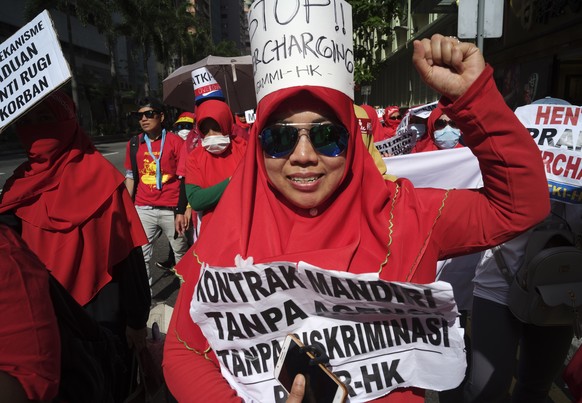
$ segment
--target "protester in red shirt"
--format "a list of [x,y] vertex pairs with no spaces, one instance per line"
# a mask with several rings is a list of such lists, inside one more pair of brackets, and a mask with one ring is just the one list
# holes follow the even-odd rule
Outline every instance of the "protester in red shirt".
[[[483,164],[484,190],[417,189],[407,180],[386,181],[379,175],[361,140],[352,101],[347,94],[334,89],[308,85],[279,88],[260,98],[246,156],[227,187],[208,227],[193,248],[194,257],[187,269],[165,342],[164,363],[165,378],[172,393],[179,401],[202,401],[208,399],[224,402],[241,402],[240,398],[221,373],[228,371],[213,350],[213,335],[204,335],[190,316],[190,306],[203,263],[218,267],[233,267],[236,260],[251,259],[256,263],[303,261],[325,269],[355,273],[375,273],[384,280],[426,283],[434,281],[436,260],[477,251],[499,243],[532,226],[548,213],[547,186],[539,152],[529,139],[529,134],[503,102],[494,82],[492,69],[487,66],[475,45],[434,34],[431,40],[415,41],[413,61],[421,76],[429,86],[443,94],[441,107],[462,126],[468,145]],[[423,402],[423,391],[413,388],[400,388],[376,400],[380,402]],[[304,382],[299,375],[287,402],[301,402]],[[271,364],[274,357],[262,362]]]
[[[140,101],[138,110],[132,114],[138,119],[143,132],[139,136],[138,146],[136,156],[138,185],[134,197],[136,209],[148,239],[148,243],[142,247],[150,285],[152,280],[149,263],[151,259],[153,244],[162,233],[168,238],[177,263],[186,252],[188,248],[186,237],[176,233],[177,221],[182,221],[181,225],[186,226],[186,217],[182,214],[176,214],[175,210],[178,206],[180,191],[180,181],[177,170],[181,149],[184,142],[179,136],[171,132],[167,132],[163,125],[165,118],[163,105],[155,98],[145,98]],[[127,143],[125,163],[126,173],[125,183],[131,195],[134,188],[134,174],[131,159],[131,141]]]
[[[198,220],[196,215],[192,216],[192,210],[187,201],[185,189],[186,162],[190,153],[200,143],[200,135],[196,126],[196,118],[194,113],[188,112],[183,112],[178,118],[173,127],[175,133],[185,140],[181,150],[176,172],[180,178],[180,194],[176,214],[184,216],[184,220],[176,220],[176,230],[179,235],[185,235],[190,246],[194,242],[197,237],[196,229]],[[169,252],[172,258],[167,260],[172,264],[156,263],[158,267],[169,269],[175,264],[175,259],[173,253],[170,247]]]
[[[197,237],[196,230],[197,216],[192,217],[192,211],[187,202],[184,184],[186,168],[186,162],[188,158],[188,154],[198,145],[199,137],[195,123],[195,114],[191,112],[182,112],[172,126],[172,131],[182,138],[184,142],[181,148],[180,155],[176,172],[180,179],[180,191],[178,203],[176,210],[176,216],[184,216],[184,220],[175,220],[176,231],[178,234],[186,236],[189,245],[191,245]],[[156,266],[165,270],[171,270],[174,266],[176,262],[171,244],[168,249],[168,255],[165,260],[156,262]]]

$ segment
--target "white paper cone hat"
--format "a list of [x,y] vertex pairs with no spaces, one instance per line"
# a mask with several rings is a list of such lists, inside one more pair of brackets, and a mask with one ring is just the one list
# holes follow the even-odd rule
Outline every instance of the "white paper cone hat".
[[204,101],[210,99],[218,99],[224,101],[224,97],[220,86],[217,82],[212,74],[208,70],[206,67],[203,67],[193,70],[191,74],[194,88],[195,104],[198,105]]
[[324,4],[320,2],[316,4],[307,0],[288,1],[264,0],[253,2],[249,14],[249,33],[251,45],[251,52],[254,68],[254,76],[257,101],[261,100],[264,96],[279,89],[305,85],[327,87],[343,92],[353,100],[354,96],[354,61],[352,27],[352,8],[345,0],[335,0]]

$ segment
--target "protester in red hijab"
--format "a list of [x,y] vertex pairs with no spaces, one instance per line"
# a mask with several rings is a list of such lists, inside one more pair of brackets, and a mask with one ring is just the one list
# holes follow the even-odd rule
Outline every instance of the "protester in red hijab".
[[402,119],[400,112],[399,113],[400,108],[397,106],[387,106],[384,111],[383,118],[383,124],[384,128],[383,133],[383,140],[393,137],[396,133],[396,131]]
[[233,118],[231,110],[225,102],[218,100],[207,100],[199,105],[196,110],[198,131],[202,137],[201,146],[194,149],[189,155],[186,167],[186,192],[189,203],[193,210],[203,213],[200,229],[201,233],[210,218],[231,177],[242,158],[246,149],[246,142],[241,136],[232,136]]
[[[0,213],[13,213],[21,222],[23,240],[79,304],[85,307],[99,322],[111,320],[100,316],[105,311],[115,316],[115,326],[120,326],[119,333],[127,333],[129,344],[145,345],[145,332],[151,299],[140,246],[148,242],[125,185],[123,175],[97,151],[78,123],[74,103],[63,91],[56,91],[18,121],[15,129],[29,159],[16,169],[13,175],[7,180],[0,198]],[[118,301],[100,292],[113,283],[117,284]]]
[[238,112],[234,114],[234,122],[233,133],[238,136],[240,136],[244,139],[248,141],[249,132],[252,124],[247,122],[246,117],[244,112]]
[[[193,248],[194,253],[183,272],[184,279],[165,342],[164,363],[165,378],[172,393],[179,401],[202,401],[241,402],[228,380],[229,370],[212,348],[213,338],[207,339],[189,315],[195,288],[203,264],[219,267],[232,267],[243,258],[258,263],[302,261],[325,269],[355,273],[376,273],[381,279],[421,283],[434,281],[436,260],[451,256],[474,252],[499,243],[532,226],[548,213],[549,205],[544,171],[537,148],[529,139],[529,134],[503,102],[494,82],[492,69],[486,66],[478,49],[472,44],[434,34],[431,40],[415,41],[413,59],[418,71],[427,84],[444,95],[441,101],[442,108],[461,124],[468,144],[482,163],[485,188],[480,191],[464,190],[416,189],[406,178],[388,182],[379,175],[361,140],[351,98],[336,89],[305,85],[277,89],[260,99],[245,158],[233,176],[207,228]],[[412,388],[399,388],[375,401],[382,402],[423,402],[423,391]],[[300,402],[303,394],[302,378],[298,376],[287,402]],[[267,359],[259,362],[271,365],[274,357]],[[227,275],[236,277],[236,270]]]
[[414,153],[439,150],[446,149],[459,148],[464,146],[460,143],[461,137],[461,131],[455,121],[448,117],[438,105],[431,113],[427,120],[427,129],[425,133],[416,143],[410,153]]

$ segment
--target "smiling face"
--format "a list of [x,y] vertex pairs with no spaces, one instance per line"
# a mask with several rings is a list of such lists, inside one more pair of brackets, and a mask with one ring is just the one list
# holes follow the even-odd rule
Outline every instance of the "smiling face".
[[276,123],[292,123],[299,131],[299,137],[294,149],[289,155],[279,158],[273,158],[263,153],[266,172],[271,183],[289,202],[298,207],[308,209],[319,206],[329,198],[339,186],[343,176],[346,164],[345,151],[336,157],[328,157],[317,152],[312,145],[309,136],[309,129],[313,127],[312,123],[334,123],[329,117],[323,115],[316,111],[303,111],[301,112],[293,112],[276,120]]

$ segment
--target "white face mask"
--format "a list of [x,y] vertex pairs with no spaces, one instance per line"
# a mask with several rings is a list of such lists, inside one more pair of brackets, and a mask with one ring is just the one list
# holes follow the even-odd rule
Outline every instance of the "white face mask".
[[190,132],[190,130],[186,129],[182,129],[184,130],[180,130],[176,133],[184,140],[186,140],[187,137]]
[[222,135],[214,135],[212,136],[205,136],[202,140],[202,146],[209,152],[213,154],[220,154],[224,152],[230,143],[230,137]]

